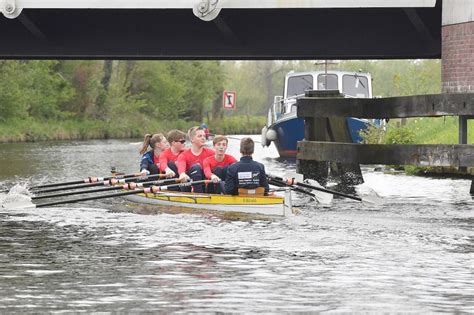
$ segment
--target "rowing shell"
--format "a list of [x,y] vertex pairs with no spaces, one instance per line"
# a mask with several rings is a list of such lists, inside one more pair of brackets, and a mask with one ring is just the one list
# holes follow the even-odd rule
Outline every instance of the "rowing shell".
[[128,200],[138,203],[161,206],[180,207],[194,209],[252,214],[256,214],[272,216],[289,216],[293,215],[293,210],[291,200],[291,190],[286,190],[284,196],[252,196],[254,195],[239,196],[193,193],[169,192],[162,192],[154,194],[143,194],[131,195],[124,197]]

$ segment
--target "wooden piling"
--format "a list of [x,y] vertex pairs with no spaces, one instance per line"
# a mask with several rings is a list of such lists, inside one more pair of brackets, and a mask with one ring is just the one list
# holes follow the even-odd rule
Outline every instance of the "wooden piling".
[[[351,186],[363,183],[363,179],[359,164],[353,163],[342,163],[326,161],[314,161],[302,159],[298,159],[297,164],[298,172],[303,174],[308,178],[316,179],[320,184],[325,185],[330,176],[344,186]],[[305,140],[312,141],[351,142],[352,140],[347,124],[346,118],[338,117],[309,117],[305,119]],[[306,95],[315,99],[322,98],[341,98],[344,96],[337,90],[325,90],[321,91],[308,91]]]
[[[330,162],[336,170],[339,162],[342,165],[369,164],[401,165],[436,166],[456,167],[461,170],[474,166],[474,145],[467,144],[467,119],[474,119],[474,93],[439,94],[371,99],[365,99],[334,97],[318,97],[317,90],[297,100],[297,116],[305,119],[305,141],[298,142],[298,150],[297,157],[299,164],[306,163],[310,165],[323,165]],[[342,126],[345,117],[368,118],[441,117],[439,116],[459,116],[459,145],[416,145],[385,145],[353,144],[347,137]],[[347,169],[340,168],[340,174],[347,173]],[[474,179],[470,191],[474,195]],[[324,176],[320,171],[317,176]]]

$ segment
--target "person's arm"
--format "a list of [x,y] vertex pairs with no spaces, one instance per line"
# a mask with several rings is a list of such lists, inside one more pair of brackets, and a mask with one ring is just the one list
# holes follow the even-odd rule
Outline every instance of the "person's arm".
[[148,157],[148,153],[146,153],[142,156],[140,164],[140,172],[149,174],[149,170],[150,162]]
[[186,173],[186,168],[187,164],[186,159],[186,152],[188,151],[184,151],[178,156],[177,163],[176,162],[179,176],[179,180],[182,182],[188,180],[189,180],[189,176]]
[[203,163],[203,167],[204,173],[206,178],[210,179],[212,175],[211,167],[209,159],[209,157],[205,159],[204,159]]

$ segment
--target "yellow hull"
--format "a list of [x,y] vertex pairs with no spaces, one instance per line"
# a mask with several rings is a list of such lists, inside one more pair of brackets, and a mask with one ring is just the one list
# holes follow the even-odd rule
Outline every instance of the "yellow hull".
[[288,216],[293,214],[292,208],[290,190],[283,196],[241,196],[219,195],[194,193],[166,192],[154,194],[141,194],[126,196],[127,199],[135,202],[162,206],[183,207],[187,208],[229,212],[236,212],[267,215],[278,216]]

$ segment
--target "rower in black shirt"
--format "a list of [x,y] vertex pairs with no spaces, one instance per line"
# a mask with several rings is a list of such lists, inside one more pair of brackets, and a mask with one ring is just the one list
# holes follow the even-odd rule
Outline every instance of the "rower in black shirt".
[[252,155],[254,152],[254,141],[248,137],[242,139],[240,145],[240,152],[242,155],[240,161],[228,167],[225,183],[225,193],[237,196],[239,188],[250,189],[255,189],[259,187],[263,187],[265,195],[267,195],[269,191],[269,187],[265,170],[264,165],[258,162],[252,160]]

